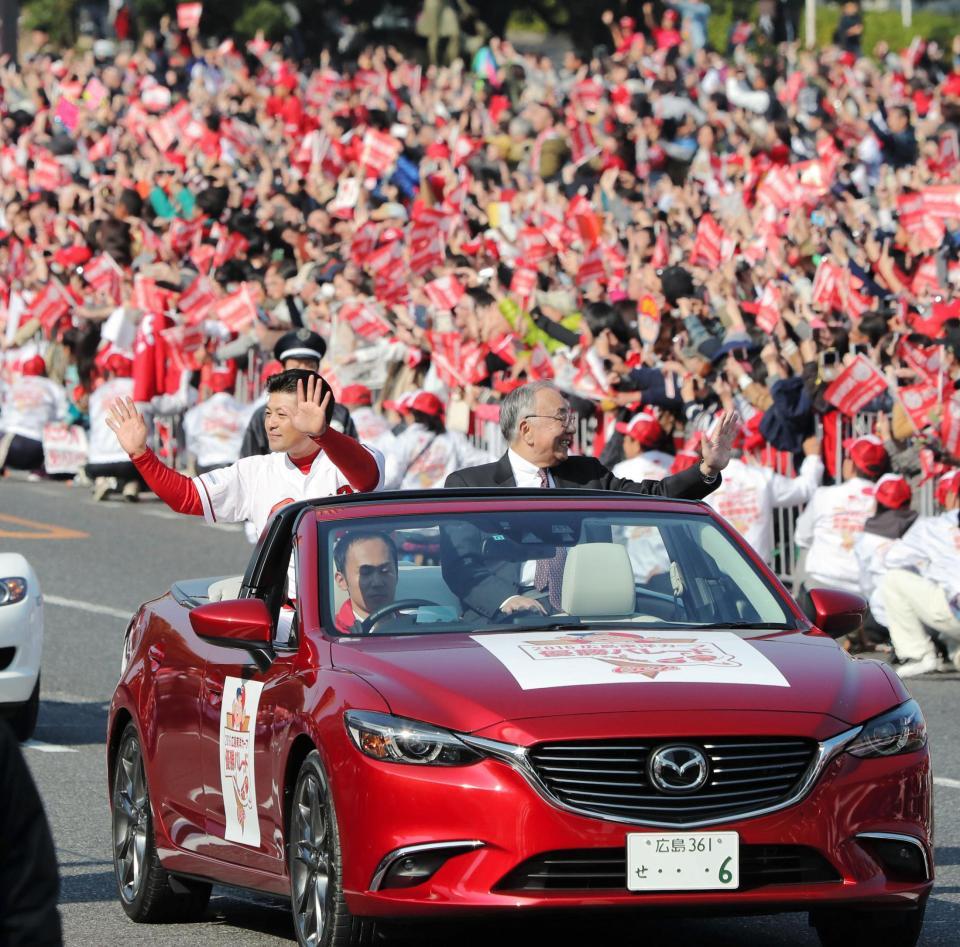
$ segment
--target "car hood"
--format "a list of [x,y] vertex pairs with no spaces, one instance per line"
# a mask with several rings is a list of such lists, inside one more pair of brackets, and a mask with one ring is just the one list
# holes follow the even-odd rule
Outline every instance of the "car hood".
[[[780,672],[787,685],[745,684],[732,672],[727,683],[682,683],[669,680],[666,674],[624,682],[580,684],[523,689],[502,661],[469,635],[435,634],[340,639],[332,646],[333,663],[362,677],[379,691],[395,714],[462,732],[475,732],[505,721],[600,715],[629,716],[636,726],[638,714],[659,716],[685,710],[696,714],[744,711],[817,715],[810,719],[810,736],[824,729],[836,733],[847,725],[860,723],[903,700],[879,662],[851,658],[834,641],[817,633],[792,632],[750,638],[749,643]],[[607,719],[601,730],[616,724]]]

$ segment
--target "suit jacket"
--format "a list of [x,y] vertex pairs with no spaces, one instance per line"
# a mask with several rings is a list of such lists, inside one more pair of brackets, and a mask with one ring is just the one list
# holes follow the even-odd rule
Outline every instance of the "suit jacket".
[[[442,574],[448,586],[460,598],[465,616],[493,618],[505,600],[517,593],[522,567],[520,563],[491,563],[483,557],[481,532],[468,523],[445,525],[441,530],[441,556]],[[555,487],[609,490],[681,499],[701,500],[720,485],[722,477],[710,484],[704,482],[697,465],[660,481],[646,480],[639,482],[617,477],[594,457],[572,456],[551,469]],[[455,471],[446,478],[445,488],[496,487],[510,488],[516,486],[508,455],[493,463]],[[593,541],[600,537],[589,537]]]

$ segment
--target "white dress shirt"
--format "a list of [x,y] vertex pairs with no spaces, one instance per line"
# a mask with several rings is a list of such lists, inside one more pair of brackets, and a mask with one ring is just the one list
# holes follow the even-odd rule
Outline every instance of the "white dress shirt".
[[[516,487],[521,488],[542,488],[540,473],[540,468],[525,459],[511,449],[508,449],[507,455],[513,474]],[[523,564],[521,572],[521,587],[530,588],[534,586],[537,560],[529,560]],[[547,468],[547,477],[550,488],[556,488],[556,484],[551,471]]]

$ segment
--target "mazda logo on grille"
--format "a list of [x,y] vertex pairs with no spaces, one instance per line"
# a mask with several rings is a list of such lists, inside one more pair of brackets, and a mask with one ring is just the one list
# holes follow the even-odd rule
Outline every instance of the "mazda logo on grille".
[[657,789],[667,793],[690,793],[702,787],[708,778],[709,770],[707,759],[703,751],[696,747],[687,745],[669,745],[658,748],[650,757],[648,765],[648,774],[651,784]]

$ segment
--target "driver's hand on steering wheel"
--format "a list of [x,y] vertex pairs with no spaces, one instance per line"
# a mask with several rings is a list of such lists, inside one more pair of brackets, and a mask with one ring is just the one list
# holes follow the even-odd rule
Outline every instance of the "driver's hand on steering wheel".
[[514,595],[507,599],[500,607],[500,612],[506,615],[523,612],[537,612],[546,616],[547,612],[542,603],[536,599],[522,595]]

